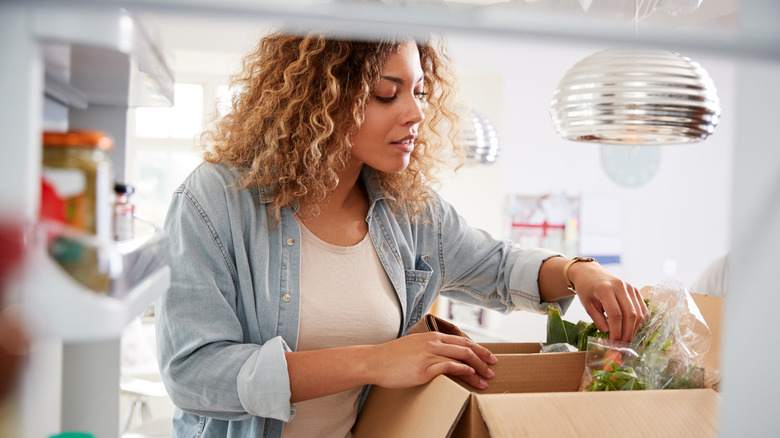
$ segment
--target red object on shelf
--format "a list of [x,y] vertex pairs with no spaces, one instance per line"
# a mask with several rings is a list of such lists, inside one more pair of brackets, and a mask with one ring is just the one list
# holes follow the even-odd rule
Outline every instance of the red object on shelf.
[[565,225],[550,224],[545,220],[542,224],[519,223],[513,222],[511,226],[514,228],[541,228],[543,232],[543,236],[546,237],[548,233],[548,230],[553,229],[565,229]]
[[0,226],[0,295],[2,294],[3,284],[11,271],[17,267],[21,260],[24,249],[22,230],[21,226],[13,224],[2,223]]
[[41,179],[41,195],[40,218],[43,219],[50,219],[58,222],[65,223],[65,202],[57,192],[53,185],[44,179]]
[[0,223],[0,401],[17,386],[19,374],[23,366],[26,353],[29,347],[29,339],[22,320],[12,313],[3,312],[4,306],[3,297],[5,290],[6,282],[12,273],[21,263],[24,251],[23,236],[23,230],[20,225],[13,223]]

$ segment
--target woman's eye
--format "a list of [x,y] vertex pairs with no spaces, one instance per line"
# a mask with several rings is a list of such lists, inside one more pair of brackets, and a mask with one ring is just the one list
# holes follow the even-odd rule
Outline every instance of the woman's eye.
[[[376,95],[374,97],[378,102],[387,104],[392,102],[397,99],[398,95],[395,95],[387,97]],[[420,100],[425,100],[428,93],[424,92],[415,92],[414,95],[415,99]]]
[[420,100],[425,100],[428,93],[426,92],[416,92],[414,97]]
[[390,103],[396,99],[396,96],[385,97],[381,96],[375,96],[376,100],[380,102],[381,103]]

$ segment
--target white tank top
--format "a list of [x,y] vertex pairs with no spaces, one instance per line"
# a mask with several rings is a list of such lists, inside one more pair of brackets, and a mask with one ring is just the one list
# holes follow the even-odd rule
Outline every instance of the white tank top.
[[[330,244],[319,239],[298,220],[301,230],[301,298],[300,321],[297,351],[302,351],[354,345],[376,344],[396,339],[401,323],[401,310],[398,298],[367,234],[362,241],[353,246],[343,247]],[[296,403],[294,419],[284,425],[283,438],[308,437],[351,437],[351,429],[356,419],[361,386],[332,395]]]

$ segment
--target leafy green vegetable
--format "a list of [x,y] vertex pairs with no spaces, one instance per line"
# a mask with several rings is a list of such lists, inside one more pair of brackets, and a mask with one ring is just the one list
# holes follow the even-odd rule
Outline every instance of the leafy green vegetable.
[[602,338],[609,338],[609,332],[599,332],[594,323],[587,323],[581,320],[575,324],[569,321],[563,320],[558,310],[553,307],[548,307],[547,332],[547,344],[567,343],[576,347],[581,351],[587,351],[587,337],[592,336]]
[[547,344],[568,343],[568,337],[566,328],[563,319],[562,319],[559,311],[553,307],[548,307],[547,332]]
[[594,338],[609,339],[609,332],[602,332],[598,330],[594,323],[589,323],[583,332],[580,336],[577,346],[580,351],[588,351],[588,338],[592,337]]
[[588,325],[585,321],[580,320],[575,324],[571,324],[566,327],[571,329],[567,330],[568,342],[574,346],[578,346],[580,338],[583,332],[587,329]]
[[635,390],[641,390],[646,388],[644,381],[640,378],[632,367],[617,367],[613,362],[606,362],[613,369],[595,370],[593,373],[593,378],[589,384],[584,387],[589,391]]
[[684,375],[676,377],[665,387],[668,389],[684,389],[699,388],[702,386],[698,381],[704,377],[699,375],[697,380],[697,374],[701,374],[703,373],[701,369],[695,365],[691,365],[688,369]]

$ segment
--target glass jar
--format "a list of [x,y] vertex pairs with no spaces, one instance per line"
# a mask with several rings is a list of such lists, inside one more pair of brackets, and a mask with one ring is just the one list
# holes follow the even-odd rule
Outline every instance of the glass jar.
[[107,154],[113,147],[114,142],[106,133],[94,130],[85,130],[60,133],[50,132],[43,133],[43,180],[53,188],[61,203],[63,210],[61,216],[63,222],[72,227],[84,230],[101,238],[110,238],[111,234],[113,166]]
[[94,130],[64,132],[47,132],[43,134],[43,153],[41,217],[61,222],[71,229],[82,230],[85,236],[98,238],[85,239],[69,231],[54,236],[48,247],[49,254],[75,280],[94,291],[108,293],[110,285],[109,265],[110,255],[107,248],[102,242],[111,241],[113,237],[113,166],[107,154],[113,148],[114,142],[106,133]]
[[114,204],[114,219],[113,217],[114,231],[113,236],[115,240],[120,241],[134,238],[134,206],[130,198],[134,191],[134,187],[130,185],[119,183],[114,184],[115,199]]

